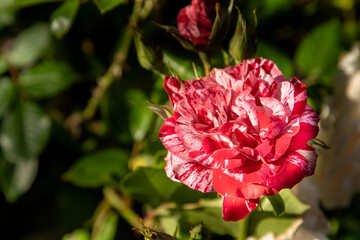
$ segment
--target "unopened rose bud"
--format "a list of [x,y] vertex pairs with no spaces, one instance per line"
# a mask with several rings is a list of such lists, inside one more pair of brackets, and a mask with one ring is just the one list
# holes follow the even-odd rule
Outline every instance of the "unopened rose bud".
[[178,30],[179,30],[181,36],[189,41],[196,46],[201,47],[205,47],[209,42],[215,18],[216,18],[216,8],[217,0],[192,0],[192,4],[181,9],[177,17]]

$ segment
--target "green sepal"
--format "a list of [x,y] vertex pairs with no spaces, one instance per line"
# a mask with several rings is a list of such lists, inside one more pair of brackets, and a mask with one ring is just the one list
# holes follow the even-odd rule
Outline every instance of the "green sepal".
[[255,34],[256,25],[257,23],[255,11],[254,10],[253,15],[247,23],[246,18],[245,20],[245,15],[241,14],[240,10],[237,7],[238,17],[236,28],[234,33],[230,41],[229,46],[229,52],[234,59],[238,63],[245,59],[252,57],[256,51],[256,44],[257,42]]
[[150,70],[161,73],[167,73],[167,70],[162,60],[162,52],[158,50],[149,43],[147,42],[145,43],[143,35],[138,31],[134,29],[133,33],[135,46],[136,47],[137,57],[140,65],[144,68],[148,70]]

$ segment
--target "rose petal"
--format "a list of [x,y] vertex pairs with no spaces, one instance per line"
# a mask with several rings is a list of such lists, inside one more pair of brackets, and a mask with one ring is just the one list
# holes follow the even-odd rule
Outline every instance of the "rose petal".
[[268,180],[268,186],[280,190],[286,188],[292,188],[296,184],[300,182],[305,176],[308,168],[306,159],[304,162],[304,158],[300,157],[299,154],[290,154],[292,155],[287,155],[282,158],[279,163],[280,158],[277,163],[279,167],[277,171],[274,176],[270,177]]
[[292,114],[292,116],[294,116],[302,113],[307,105],[307,95],[306,88],[305,84],[301,83],[297,78],[292,78],[290,81],[292,85],[293,85],[295,90],[294,93],[294,106]]
[[306,145],[308,141],[312,140],[313,139],[317,136],[319,129],[318,125],[319,119],[317,115],[311,106],[307,105],[304,111],[299,120],[300,120],[300,128],[297,134],[293,137],[289,148],[292,150],[300,149]]
[[258,184],[255,184],[247,182],[242,182],[235,179],[226,174],[219,168],[217,169],[213,169],[213,185],[216,191],[223,196],[231,196],[243,198],[248,199],[256,199],[263,195],[273,195],[277,193],[276,190],[269,187]]
[[245,198],[241,198],[230,196],[224,196],[223,199],[223,219],[226,221],[236,221],[240,220],[244,218],[258,206],[259,200],[253,200],[251,201],[243,199]]
[[[168,176],[172,177],[188,186],[193,189],[203,192],[214,192],[213,183],[212,185],[213,180],[213,176],[211,168],[208,168],[196,162],[185,161],[172,154],[169,153],[167,159],[169,166],[164,169],[168,171],[167,172]],[[172,173],[168,169],[171,165]]]
[[307,160],[308,164],[307,170],[305,174],[307,175],[305,176],[309,176],[313,175],[315,170],[317,157],[318,157],[316,152],[315,149],[307,145],[306,145],[301,149],[296,150],[296,153],[300,154],[303,158]]
[[181,158],[186,159],[188,158],[188,151],[179,137],[175,131],[175,124],[176,120],[174,116],[173,117],[166,119],[166,120],[161,127],[158,136],[162,142],[164,146],[169,152],[174,153]]
[[[178,100],[180,97],[178,95],[180,88],[180,84],[179,80],[170,76],[169,77],[165,77],[164,82],[164,88],[168,94],[170,103],[171,108],[172,107],[174,107],[174,101]],[[176,98],[174,99],[173,99],[174,97]],[[178,96],[176,97],[174,96]]]
[[275,146],[274,160],[278,159],[279,158],[285,154],[288,149],[292,139],[299,132],[300,128],[299,124],[299,120],[298,118],[294,118],[285,126],[281,133],[279,138],[276,139]]

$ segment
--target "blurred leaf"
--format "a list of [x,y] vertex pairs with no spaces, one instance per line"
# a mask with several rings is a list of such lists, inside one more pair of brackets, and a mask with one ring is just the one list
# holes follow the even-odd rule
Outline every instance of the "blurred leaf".
[[71,27],[80,5],[80,1],[78,0],[69,0],[65,2],[60,6],[60,7],[55,10],[51,16],[50,25],[50,29],[53,34],[58,38],[62,37],[69,31]]
[[[14,10],[6,9],[2,9],[1,6],[1,2],[0,5],[0,29],[10,25],[14,22],[15,18],[15,12]],[[4,1],[6,0],[2,0]]]
[[95,235],[92,236],[92,239],[95,240],[111,240],[115,239],[116,232],[119,215],[114,212],[115,211],[112,211],[108,212],[102,224],[99,228]]
[[285,204],[285,209],[287,214],[293,214],[298,215],[302,214],[310,208],[310,206],[303,203],[294,195],[290,189],[282,189],[279,194],[282,198]]
[[326,80],[333,75],[337,68],[337,64],[339,55],[342,49],[341,41],[342,39],[342,31],[340,22],[337,20],[331,20],[320,25],[315,28],[303,39],[296,52],[295,56],[295,60],[297,65],[304,74],[318,78]]
[[273,208],[274,215],[276,216],[280,216],[284,214],[285,212],[285,204],[280,194],[275,194],[277,195],[267,196],[266,197],[270,202]]
[[200,224],[192,228],[190,232],[190,239],[193,240],[208,240],[210,238],[210,234],[208,230],[204,226],[201,222]]
[[162,60],[162,52],[154,47],[149,43],[144,42],[144,40],[142,34],[138,31],[134,30],[133,33],[134,39],[137,55],[138,60],[141,66],[146,69],[156,71],[162,73],[167,73],[167,71],[164,64]]
[[0,142],[3,153],[7,160],[16,163],[23,161],[28,161],[29,159],[36,158],[43,150],[49,138],[51,126],[51,121],[49,117],[39,106],[34,103],[26,102],[19,102],[11,112],[7,115],[6,115],[0,131]]
[[129,155],[123,151],[112,149],[110,150],[106,150],[100,151],[84,157],[78,160],[64,175],[64,179],[71,182],[76,186],[93,188],[108,184],[113,184],[118,185],[118,180],[123,177],[128,170],[128,161]]
[[[181,78],[185,80],[197,78],[193,70],[193,66],[192,63],[193,59],[189,58],[178,53],[176,55],[172,53],[164,51],[163,54],[163,62],[167,65],[169,65],[174,73],[178,73]],[[197,67],[197,71],[201,77],[202,76],[204,75],[204,71],[201,67]],[[200,62],[197,66],[201,66]]]
[[121,4],[125,4],[129,1],[127,0],[94,0],[95,3],[101,12],[101,13],[105,13],[105,12],[110,10]]
[[63,236],[62,240],[90,240],[90,234],[88,230],[84,229],[79,229],[75,230],[71,233],[67,234]]
[[38,160],[34,158],[35,159],[27,159],[27,161],[23,161],[15,163],[11,163],[2,158],[0,161],[0,184],[6,198],[8,202],[14,202],[23,194],[29,189],[35,179],[37,173],[38,167]]
[[294,5],[292,1],[284,0],[254,0],[250,2],[250,9],[258,8],[259,10],[259,19],[263,21],[267,20],[270,18],[277,18],[275,17],[281,16],[281,14],[290,12],[292,7]]
[[297,218],[294,216],[284,215],[280,217],[275,217],[272,213],[268,213],[260,214],[254,213],[256,214],[252,214],[252,217],[249,224],[250,228],[249,230],[251,234],[258,238],[259,238],[270,232],[276,235],[278,235],[286,232],[291,225],[295,222]]
[[0,9],[3,8],[17,8],[26,7],[34,5],[47,3],[52,2],[58,2],[61,0],[1,0],[0,3]]
[[188,203],[198,202],[200,199],[211,198],[217,198],[217,193],[213,192],[209,193],[203,193],[199,191],[192,189],[187,186],[183,184],[175,190],[171,196],[170,200],[181,204]]
[[206,207],[204,207],[191,210],[183,210],[184,217],[187,222],[193,225],[198,224],[201,222],[212,232],[221,235],[230,235],[234,237],[238,237],[240,224],[237,222],[227,222],[222,219],[222,201],[221,197],[216,199],[206,200],[203,199],[199,201]]
[[1,116],[6,108],[15,98],[15,94],[16,94],[14,85],[11,79],[6,77],[2,77],[4,78],[0,78],[0,116]]
[[10,64],[18,67],[22,67],[27,66],[33,63],[39,59],[44,52],[44,50],[48,47],[50,40],[50,34],[49,29],[47,24],[43,23],[38,23],[21,32],[16,38],[8,59]]
[[[285,213],[288,214],[299,215],[303,213],[310,208],[309,206],[303,203],[294,195],[290,189],[284,189],[280,191],[278,195],[282,198],[284,203],[285,203]],[[273,207],[269,199],[265,198],[264,198],[261,203],[262,207],[262,210],[265,211],[269,212],[273,211]]]
[[0,75],[1,75],[7,71],[8,69],[8,64],[6,60],[3,56],[0,55]]
[[299,216],[309,209],[309,206],[304,204],[300,201],[297,198],[290,189],[282,189],[279,194],[283,200],[285,204],[285,212],[282,216],[278,217],[274,216],[272,212],[274,208],[268,198],[265,198],[261,201],[262,211],[256,210],[251,214],[250,222],[249,226],[250,226],[249,232],[257,237],[261,237],[269,232],[272,232],[277,235],[285,232],[296,220]]
[[124,193],[132,195],[136,199],[141,202],[146,202],[151,204],[156,205],[163,201],[169,200],[174,191],[182,185],[182,184],[171,181],[166,175],[163,169],[148,168],[140,167],[134,171],[128,174],[124,177],[121,185]]
[[355,4],[355,1],[353,0],[333,0],[331,1],[334,6],[339,8],[345,11],[348,11],[353,9]]
[[150,110],[145,107],[140,107],[146,105],[147,97],[140,89],[129,89],[125,94],[127,100],[130,104],[130,112],[128,116],[129,118],[129,128],[134,140],[138,141],[142,140],[145,136],[150,126],[153,114]]
[[175,215],[170,213],[169,210],[166,209],[163,215],[162,213],[160,218],[159,216],[159,224],[160,224],[159,228],[164,230],[166,233],[173,234],[176,236],[174,237],[178,237],[178,234],[175,235],[174,233],[178,233],[179,221],[178,216]]
[[257,49],[256,57],[263,57],[272,61],[273,61],[282,72],[285,77],[289,78],[293,76],[294,72],[291,59],[283,52],[279,49],[268,43],[263,41],[259,41]]
[[19,88],[33,97],[40,98],[52,97],[69,87],[69,86],[75,82],[78,76],[66,63],[60,62],[45,62],[37,65],[25,71],[20,75],[19,80]]
[[105,124],[106,124],[107,134],[118,141],[118,142],[123,143],[132,144],[133,140],[129,128],[129,124],[128,117],[123,117],[128,115],[128,107],[137,107],[132,104],[128,103],[120,87],[118,86],[120,82],[116,82],[112,85],[115,87],[110,88],[105,96],[103,101],[101,103],[101,115]]

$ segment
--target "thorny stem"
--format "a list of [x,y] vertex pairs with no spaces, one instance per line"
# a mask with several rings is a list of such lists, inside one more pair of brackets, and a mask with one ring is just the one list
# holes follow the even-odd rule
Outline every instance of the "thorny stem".
[[115,208],[124,219],[133,227],[138,229],[142,229],[142,225],[137,215],[132,209],[129,205],[127,201],[114,189],[111,187],[105,187],[103,192],[106,200],[111,206]]
[[127,58],[129,50],[131,46],[132,42],[132,30],[136,25],[139,18],[139,14],[142,12],[143,0],[135,0],[132,13],[129,19],[128,25],[125,29],[120,45],[114,56],[114,60],[104,76],[100,77],[97,87],[94,89],[92,97],[88,101],[87,105],[82,113],[82,121],[90,120],[94,115],[107,90],[115,79],[121,79],[123,71],[123,66]]

